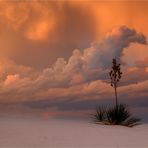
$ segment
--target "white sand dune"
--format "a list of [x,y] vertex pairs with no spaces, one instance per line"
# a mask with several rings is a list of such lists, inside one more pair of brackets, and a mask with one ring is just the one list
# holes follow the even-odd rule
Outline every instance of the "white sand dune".
[[51,148],[82,148],[119,148],[148,148],[148,124],[140,125],[133,128],[124,127],[120,126],[112,126],[98,125],[84,121],[77,121],[57,119],[50,119],[46,120],[42,119],[32,119],[4,118],[0,118],[0,148],[24,148],[22,147],[31,148],[42,148],[46,147]]

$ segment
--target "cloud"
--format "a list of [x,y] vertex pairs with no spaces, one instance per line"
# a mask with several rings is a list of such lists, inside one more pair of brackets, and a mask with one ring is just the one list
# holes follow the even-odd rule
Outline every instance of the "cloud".
[[[106,67],[110,65],[110,59],[114,58],[112,57],[120,58],[122,58],[121,57],[123,53],[124,48],[125,48],[129,47],[131,43],[147,44],[146,37],[141,33],[137,33],[136,30],[128,28],[129,27],[123,26],[119,26],[121,27],[114,28],[111,32],[107,33],[106,37],[105,38],[102,42],[98,43],[97,42],[94,46],[93,52],[96,52],[96,54],[91,54],[94,56],[90,58],[97,61],[95,61],[96,64],[101,62],[101,66],[102,66]],[[93,61],[93,65],[94,65],[94,61]],[[97,60],[95,59],[99,59]]]
[[0,14],[1,19],[1,23],[5,24],[17,31],[17,30],[21,28],[28,19],[30,11],[28,8],[27,10],[28,4],[26,3],[27,4],[23,3],[12,2],[8,1],[10,2],[6,1],[0,1],[1,6],[0,4],[1,11]]
[[[83,11],[87,9],[85,7],[81,7],[76,3],[78,2],[71,2],[69,1],[65,2],[55,1],[57,2],[51,1],[45,1],[41,2],[37,0],[38,1],[26,2],[17,2],[5,1],[1,1],[1,7],[0,5],[1,11],[0,15],[2,23],[2,24],[7,26],[15,31],[20,32],[29,40],[36,41],[48,41],[54,42],[52,41],[57,42],[59,35],[61,40],[64,35],[67,40],[69,38],[67,37],[73,38],[74,33],[84,37],[84,35],[79,33],[80,29],[85,35],[85,31],[91,35],[90,31],[90,27],[92,32],[94,30],[88,25],[90,24],[94,25],[93,24],[91,17],[87,17],[85,16]],[[71,30],[71,26],[73,26],[73,36],[70,32]],[[88,16],[93,16],[89,13],[85,12]],[[88,23],[84,25],[81,25],[81,22],[86,23]],[[73,17],[73,19],[70,18]]]
[[58,57],[62,57],[67,60],[71,54],[74,49],[80,49],[81,51],[87,47],[89,47],[90,43],[99,39],[103,36],[110,30],[114,27],[123,24],[136,29],[138,32],[141,31],[147,35],[147,17],[143,13],[143,12],[147,13],[147,4],[144,2],[138,2],[133,5],[128,2],[95,2],[73,1],[39,1],[37,0],[29,2],[27,1],[20,1],[0,0],[0,7],[1,10],[0,15],[0,37],[1,51],[5,52],[6,56],[10,55],[12,59],[17,63],[41,69],[46,67],[50,64],[53,64]]
[[122,96],[124,97],[128,97],[130,99],[136,99],[136,98],[138,99],[147,97],[148,95],[147,89],[148,85],[148,80],[144,80],[146,81],[139,82],[136,84],[132,84],[125,86],[121,87],[119,91],[120,91],[121,95],[122,98]]
[[146,81],[148,78],[148,77],[147,73],[146,68],[134,67],[128,67],[125,69],[124,70],[122,81],[122,85],[136,84],[140,82]]
[[125,63],[129,65],[127,66],[138,66],[138,68],[140,63],[137,63],[143,61],[143,60],[148,58],[148,48],[147,44],[144,44],[132,43],[129,47],[124,49],[122,59],[122,61],[127,62]]
[[142,60],[138,60],[136,61],[136,65],[137,67],[146,68],[148,67],[148,55],[147,58],[146,58]]
[[50,64],[53,64],[58,57],[63,57],[67,60],[74,48],[83,49],[89,46],[91,42],[95,40],[96,36],[96,29],[94,17],[91,8],[86,2],[84,6],[82,3],[69,1],[37,1],[30,1],[32,2],[24,1],[7,1],[2,0],[0,3],[0,25],[2,29],[0,29],[0,45],[1,43],[0,55],[4,54],[4,56],[9,57],[17,63],[31,67],[40,69],[40,70],[46,67]]
[[27,38],[31,40],[46,40],[50,31],[52,28],[54,20],[53,19],[52,6],[50,9],[48,6],[49,4],[45,2],[41,3],[37,1],[28,3],[26,2],[11,2],[5,1],[7,2],[1,1],[1,11],[0,16],[2,20],[2,23],[15,30],[16,31],[21,31],[24,35]]
[[18,79],[20,79],[18,74],[14,74],[16,75],[8,75],[5,81],[4,82],[5,87],[6,86],[11,85],[15,85],[16,82],[20,80]]
[[[38,79],[38,83],[46,84],[48,83],[51,87],[51,85],[55,87],[62,86],[60,85],[67,86],[72,85],[99,79],[104,79],[104,74],[107,73],[108,69],[111,65],[111,62],[112,58],[116,57],[119,59],[121,58],[124,49],[130,46],[131,42],[132,43],[146,44],[146,38],[143,34],[139,33],[138,33],[133,29],[131,29],[125,26],[121,26],[114,29],[106,35],[106,36],[101,42],[95,43],[89,48],[85,49],[81,51],[77,49],[74,50],[71,57],[70,56],[67,62],[63,58],[59,58],[52,67],[45,69]],[[47,83],[42,83],[45,82]]]
[[[44,100],[52,100],[56,99],[63,100],[71,98],[78,99],[82,99],[86,100],[91,98],[92,99],[106,99],[113,94],[113,91],[107,82],[109,82],[107,74],[111,65],[110,64],[113,57],[117,57],[121,58],[124,49],[129,47],[131,43],[146,44],[146,39],[144,35],[136,32],[136,31],[125,26],[121,26],[114,29],[105,36],[101,41],[93,43],[90,47],[85,49],[82,51],[78,49],[73,50],[72,54],[67,61],[63,58],[58,58],[54,64],[46,68],[41,72],[35,70],[21,65],[16,65],[16,63],[10,60],[1,60],[1,71],[3,78],[0,84],[1,93],[0,100],[2,102],[18,102]],[[137,85],[133,84],[137,82],[139,87],[139,85],[148,85],[143,82],[147,79],[147,73],[145,68],[131,67],[125,67],[126,69],[121,88],[120,88],[123,94],[132,86],[127,86],[132,83],[134,88],[133,90],[137,89]],[[143,73],[143,77],[137,77],[140,73]],[[134,71],[134,76],[132,75]]]
[[29,76],[34,77],[37,73],[34,69],[30,67],[17,64],[13,61],[11,59],[5,58],[0,58],[0,74],[2,79],[3,79],[8,75],[12,75],[19,74],[23,77]]

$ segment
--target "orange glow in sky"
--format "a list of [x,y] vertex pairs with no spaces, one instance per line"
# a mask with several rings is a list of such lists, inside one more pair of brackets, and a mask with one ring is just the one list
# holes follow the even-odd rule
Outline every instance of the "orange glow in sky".
[[[44,107],[46,100],[50,104],[49,109],[52,105],[57,108],[69,110],[69,104],[75,103],[82,108],[86,109],[89,105],[83,106],[83,101],[106,100],[114,97],[113,91],[109,85],[108,71],[110,69],[112,58],[117,57],[121,60],[124,75],[119,90],[120,97],[123,98],[126,93],[128,94],[125,99],[134,100],[143,99],[147,105],[146,99],[148,96],[148,47],[147,43],[148,33],[148,1],[133,1],[129,0],[123,1],[118,0],[92,1],[87,0],[73,1],[42,1],[38,0],[30,1],[20,1],[0,0],[0,72],[1,76],[0,83],[0,102],[4,103],[25,102],[25,103],[36,102],[36,106]],[[44,113],[45,119],[48,115],[48,111]],[[43,101],[43,104],[39,102],[37,101]]]

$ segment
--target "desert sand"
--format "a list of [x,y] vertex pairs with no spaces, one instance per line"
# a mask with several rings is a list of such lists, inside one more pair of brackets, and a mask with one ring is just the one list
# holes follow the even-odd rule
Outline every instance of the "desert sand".
[[0,118],[0,148],[38,148],[42,148],[46,147],[51,148],[104,148],[148,148],[148,125],[146,124],[141,125],[131,128],[120,126],[110,126],[100,125],[94,124],[89,121],[85,121],[61,119],[55,119],[23,118]]

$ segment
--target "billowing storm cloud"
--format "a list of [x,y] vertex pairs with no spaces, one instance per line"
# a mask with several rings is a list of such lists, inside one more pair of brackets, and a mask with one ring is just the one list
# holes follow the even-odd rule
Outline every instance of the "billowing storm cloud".
[[[71,55],[67,61],[63,58],[58,58],[56,62],[51,66],[46,68],[42,70],[44,71],[38,72],[33,69],[21,66],[17,67],[14,63],[8,64],[8,69],[7,66],[3,76],[3,80],[1,83],[1,102],[18,102],[36,100],[41,100],[58,98],[63,99],[73,96],[77,98],[89,98],[92,94],[91,98],[95,99],[100,97],[97,95],[101,94],[101,99],[104,95],[106,99],[110,91],[111,93],[110,87],[107,81],[109,82],[108,77],[108,71],[111,65],[112,58],[116,57],[120,59],[122,55],[124,49],[129,47],[131,43],[146,44],[146,39],[144,35],[140,33],[138,33],[133,29],[131,29],[125,26],[122,26],[115,28],[111,31],[99,42],[92,43],[90,47],[85,49],[82,51],[78,49],[74,49]],[[130,69],[127,75],[131,76],[130,75]],[[144,73],[148,73],[145,70]]]

